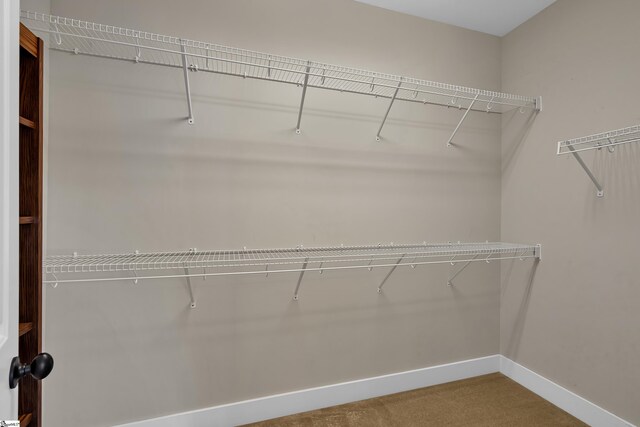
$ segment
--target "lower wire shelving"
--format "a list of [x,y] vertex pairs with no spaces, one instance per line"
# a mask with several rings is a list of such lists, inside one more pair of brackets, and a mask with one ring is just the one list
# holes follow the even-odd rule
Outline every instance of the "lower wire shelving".
[[285,273],[299,273],[293,299],[298,300],[300,286],[305,272],[314,271],[319,272],[335,270],[389,268],[388,273],[378,288],[378,293],[397,267],[448,263],[463,266],[448,279],[448,284],[472,262],[533,258],[540,259],[541,245],[533,245],[494,242],[478,243],[455,243],[429,244],[425,242],[421,244],[400,244],[360,246],[303,247],[272,249],[253,249],[200,251],[196,249],[180,252],[137,253],[92,255],[61,255],[47,257],[44,264],[44,273],[48,276],[44,282],[56,286],[61,283],[97,282],[129,280],[136,282],[140,280],[186,278],[191,296],[191,306],[196,307],[190,281],[191,277],[201,277]]

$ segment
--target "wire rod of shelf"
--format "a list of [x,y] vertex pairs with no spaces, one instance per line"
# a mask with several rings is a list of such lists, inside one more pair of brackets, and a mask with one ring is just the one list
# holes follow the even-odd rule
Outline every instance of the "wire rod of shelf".
[[640,141],[640,125],[636,125],[620,129],[592,135],[563,141],[557,142],[557,154],[560,155],[596,149],[606,148],[611,149],[618,145]]
[[[540,258],[540,246],[505,243],[482,243],[424,244],[320,247],[310,248],[254,249],[119,254],[52,256],[46,258],[43,272],[55,276],[44,283],[62,283],[75,282],[197,277],[294,272],[354,269],[422,265],[444,263],[463,263],[469,261]],[[110,273],[114,272],[136,273],[125,277],[92,277],[91,273]],[[155,275],[148,272],[162,270],[181,270],[190,269],[189,273]],[[83,277],[58,277],[57,274],[79,274]]]
[[182,55],[186,54],[190,62],[188,69],[192,71],[200,71],[297,85],[302,86],[307,78],[307,87],[359,94],[391,99],[401,81],[403,86],[397,91],[396,100],[466,109],[476,99],[472,110],[499,113],[515,108],[540,110],[540,102],[537,98],[504,93],[424,80],[281,56],[158,34],[34,12],[21,11],[21,19],[33,31],[51,34],[50,48],[73,53],[178,68],[182,68]]

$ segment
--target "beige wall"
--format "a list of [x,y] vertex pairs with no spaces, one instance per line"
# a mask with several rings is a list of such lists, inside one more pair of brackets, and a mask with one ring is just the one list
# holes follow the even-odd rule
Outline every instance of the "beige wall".
[[[196,124],[188,127],[181,71],[52,52],[51,75],[48,250],[50,254],[177,250],[193,247],[208,249],[401,242],[498,240],[500,236],[500,117],[472,113],[458,137],[459,148],[447,149],[444,144],[462,112],[430,106],[396,104],[384,129],[385,141],[375,142],[375,133],[388,101],[309,90],[301,135],[293,134],[301,89],[229,77],[191,74]],[[449,266],[420,267],[394,273],[381,296],[375,290],[387,270],[307,274],[298,303],[291,299],[297,275],[195,280],[198,309],[188,309],[188,294],[182,281],[159,281],[64,285],[47,292],[47,348],[56,358],[56,368],[45,386],[46,426],[102,426],[294,390],[494,354],[499,351],[499,266],[482,264],[469,266],[452,289],[445,285]],[[53,0],[51,13],[263,51],[496,90],[500,88],[500,42],[499,38],[378,9],[347,0],[199,1],[99,1]]]
[[543,243],[543,257],[531,284],[527,286],[530,271],[522,266],[504,268],[501,307],[501,349],[503,354],[635,424],[640,424],[640,310],[640,265],[637,259],[640,249],[640,177],[640,145],[619,146],[613,155],[603,151],[585,153],[584,159],[604,185],[605,198],[595,198],[595,188],[572,156],[555,156],[556,141],[629,126],[640,123],[638,71],[640,62],[638,53],[640,2],[633,0],[560,0],[503,39],[502,90],[543,95],[544,110],[525,133],[527,115],[506,115],[503,120],[502,239],[506,241],[535,241]]

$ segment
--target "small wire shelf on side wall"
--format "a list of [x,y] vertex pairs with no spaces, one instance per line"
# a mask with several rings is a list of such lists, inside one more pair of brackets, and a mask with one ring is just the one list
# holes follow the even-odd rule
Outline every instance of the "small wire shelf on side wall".
[[631,143],[640,142],[640,125],[637,125],[624,128],[578,138],[557,142],[557,155],[562,155],[571,154],[582,168],[593,183],[597,191],[596,193],[597,197],[604,197],[604,192],[603,186],[583,160],[580,154],[581,152],[606,149],[609,153],[613,153],[617,146]]

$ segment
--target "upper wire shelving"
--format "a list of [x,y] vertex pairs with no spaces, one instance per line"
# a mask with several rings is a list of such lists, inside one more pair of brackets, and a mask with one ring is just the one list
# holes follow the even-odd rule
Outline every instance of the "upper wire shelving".
[[640,125],[636,125],[620,129],[592,135],[563,141],[557,142],[557,155],[572,154],[592,181],[597,189],[596,197],[604,197],[604,192],[603,187],[580,156],[580,152],[591,150],[600,150],[605,147],[610,153],[614,152],[616,146],[640,141]]
[[311,248],[254,249],[199,251],[195,249],[179,252],[139,253],[92,255],[67,255],[46,257],[43,271],[52,278],[43,281],[51,284],[102,281],[129,280],[133,281],[164,278],[187,278],[192,299],[192,307],[196,307],[190,281],[191,277],[199,277],[285,273],[299,272],[294,297],[297,301],[302,278],[306,272],[315,271],[321,273],[325,271],[358,269],[391,268],[378,288],[379,293],[384,284],[397,267],[447,263],[463,265],[449,279],[448,284],[472,262],[512,259],[540,258],[541,245],[502,243],[459,243],[425,244],[315,247]]
[[307,88],[322,89],[385,98],[390,101],[376,137],[379,141],[383,126],[394,102],[402,101],[459,108],[464,111],[464,115],[448,141],[449,146],[469,111],[483,111],[489,113],[501,113],[515,108],[541,110],[541,99],[424,80],[281,56],[158,34],[34,12],[22,11],[21,18],[31,30],[51,34],[49,48],[72,53],[182,69],[187,97],[189,124],[194,122],[189,79],[189,72],[206,72],[296,85],[302,88],[296,131],[300,133],[301,120]]

